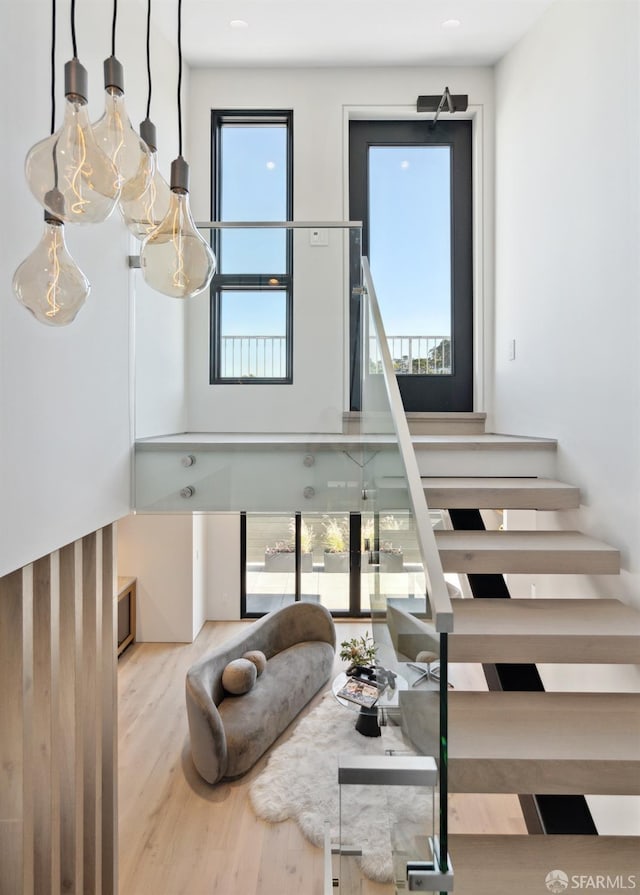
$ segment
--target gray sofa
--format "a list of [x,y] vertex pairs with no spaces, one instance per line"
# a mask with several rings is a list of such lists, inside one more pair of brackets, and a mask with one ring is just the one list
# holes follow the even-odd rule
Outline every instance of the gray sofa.
[[[192,757],[199,774],[211,784],[225,778],[235,778],[247,772],[330,677],[335,655],[335,628],[330,613],[318,604],[298,602],[265,616],[216,649],[190,668],[186,678],[186,698]],[[232,696],[223,691],[222,674],[227,664],[250,650],[261,650],[268,658],[266,669],[249,692],[241,696]]]

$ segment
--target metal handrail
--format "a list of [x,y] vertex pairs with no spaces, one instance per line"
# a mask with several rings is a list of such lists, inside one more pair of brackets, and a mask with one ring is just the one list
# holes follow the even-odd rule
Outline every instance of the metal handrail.
[[295,221],[204,221],[195,223],[198,229],[314,229],[335,229],[362,228],[362,221],[329,221],[317,222]]
[[397,381],[367,258],[362,256],[363,283],[370,303],[371,314],[378,337],[385,387],[391,410],[392,419],[399,447],[415,522],[419,549],[422,557],[434,624],[437,632],[446,633],[453,631],[453,611],[431,522],[425,494]]

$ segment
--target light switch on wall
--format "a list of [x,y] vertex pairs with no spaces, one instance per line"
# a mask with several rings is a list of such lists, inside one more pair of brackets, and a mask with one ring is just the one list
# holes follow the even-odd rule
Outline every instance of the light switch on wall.
[[310,229],[310,246],[328,246],[329,243],[328,228]]

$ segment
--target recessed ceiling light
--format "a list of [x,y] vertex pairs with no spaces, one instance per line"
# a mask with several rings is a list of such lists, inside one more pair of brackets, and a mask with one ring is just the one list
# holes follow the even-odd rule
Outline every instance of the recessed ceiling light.
[[245,29],[249,27],[249,25],[247,21],[239,19],[235,19],[230,21],[230,27],[236,29]]
[[270,170],[271,170],[275,169],[276,165],[274,161],[267,161],[266,164],[266,168]]
[[455,29],[461,26],[461,20],[454,18],[443,21],[441,24],[442,28],[447,29]]

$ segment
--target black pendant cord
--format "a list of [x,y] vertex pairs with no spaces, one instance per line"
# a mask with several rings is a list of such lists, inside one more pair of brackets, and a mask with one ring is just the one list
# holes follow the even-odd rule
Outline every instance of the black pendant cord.
[[113,7],[112,27],[111,40],[111,54],[114,58],[116,55],[116,32],[118,8],[117,0],[114,0]]
[[70,12],[71,28],[71,34],[73,57],[77,59],[78,57],[77,46],[76,29],[75,14],[76,0],[71,0]]
[[183,146],[182,131],[182,103],[181,99],[182,77],[182,39],[181,35],[182,27],[182,0],[178,0],[178,78],[177,99],[178,121],[178,131],[179,157],[182,157]]
[[150,119],[150,112],[152,92],[152,79],[151,70],[150,47],[150,36],[151,14],[151,0],[148,0],[147,4],[146,43],[146,57],[147,69],[148,89],[146,113],[146,118]]
[[[56,48],[56,9],[57,5],[56,0],[52,0],[52,28],[51,51],[51,111],[50,132],[52,136],[55,132],[56,105],[55,92],[56,81],[55,74]],[[54,191],[58,188],[59,177],[57,153],[58,140],[55,140],[52,152],[52,157],[54,173]]]
[[56,103],[55,98],[55,68],[56,46],[56,0],[52,0],[52,29],[51,52],[51,112],[50,133],[53,134],[55,130]]

